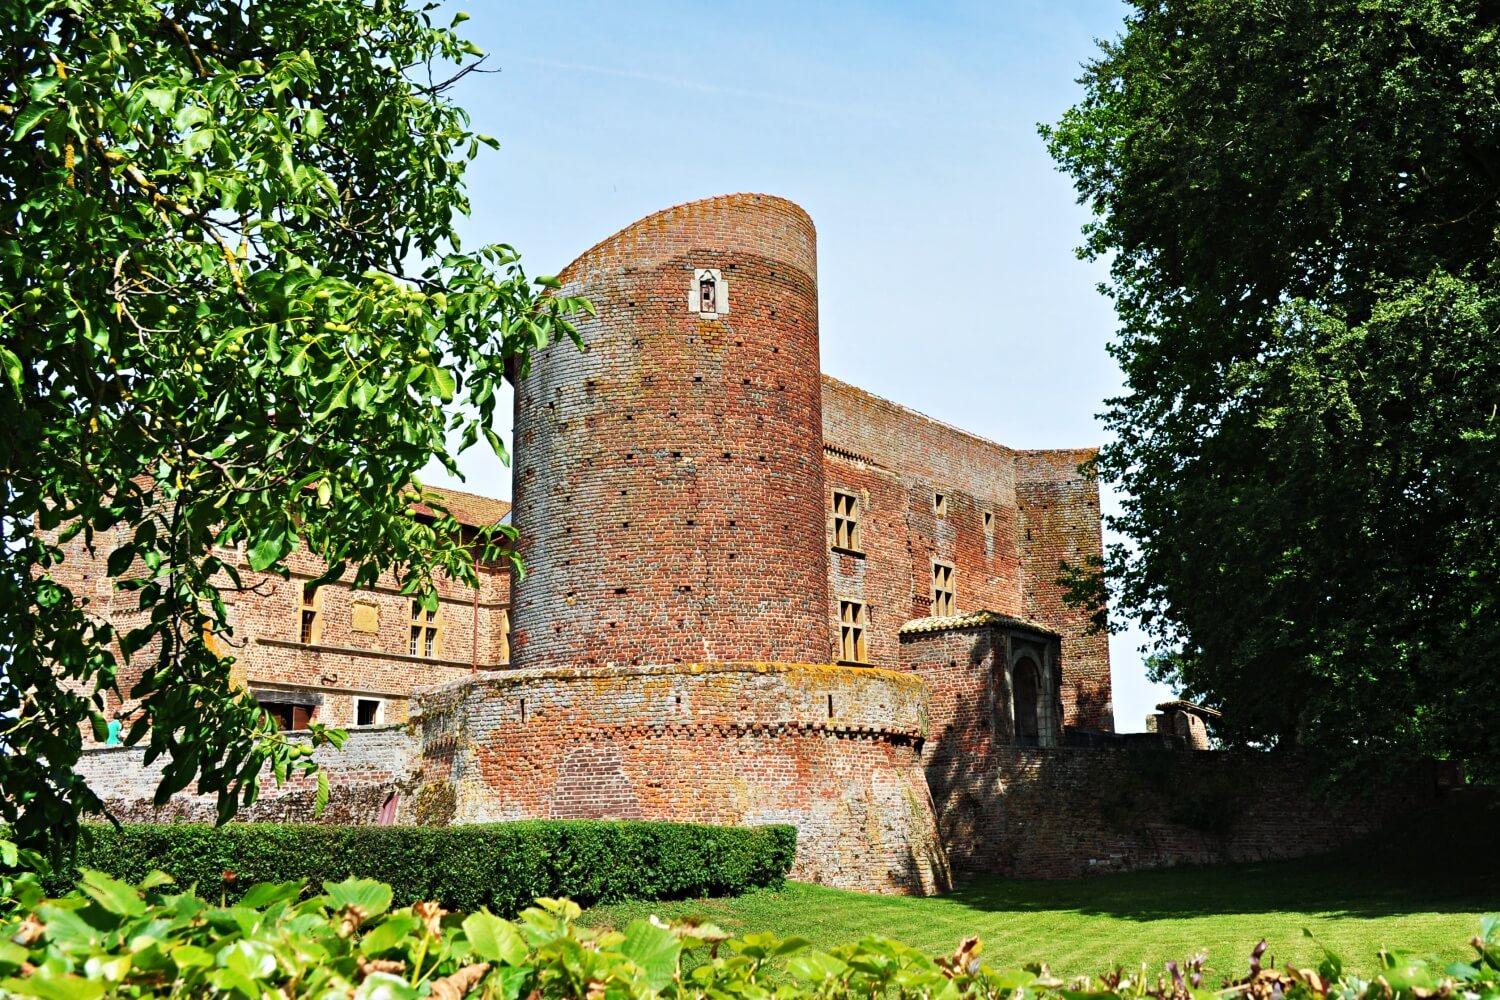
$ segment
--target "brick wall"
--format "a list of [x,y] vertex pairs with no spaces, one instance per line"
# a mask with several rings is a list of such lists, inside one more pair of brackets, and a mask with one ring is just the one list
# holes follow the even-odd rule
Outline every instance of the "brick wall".
[[1431,775],[1415,767],[1409,781],[1382,786],[1375,794],[1349,801],[1318,795],[1318,772],[1306,761],[1287,755],[1153,749],[1024,749],[996,747],[986,757],[953,767],[943,829],[955,870],[993,872],[1021,878],[1066,878],[1162,866],[1295,858],[1327,851],[1374,831],[1390,817],[1432,800]]
[[[326,746],[315,752],[314,758],[330,779],[330,803],[321,817],[314,816],[315,780],[297,776],[278,788],[269,774],[263,775],[260,799],[237,814],[237,820],[251,822],[318,822],[363,825],[378,823],[381,812],[393,795],[399,810],[402,795],[411,789],[418,755],[415,742],[405,726],[379,726],[351,731],[342,752]],[[151,802],[162,772],[162,761],[143,764],[144,748],[101,747],[85,750],[78,769],[81,776],[104,801],[114,817],[123,822],[215,822],[217,797],[181,792],[158,810]]]
[[[447,579],[438,580],[440,639],[433,656],[410,655],[411,596],[402,594],[392,573],[383,574],[372,589],[356,591],[338,582],[318,589],[316,633],[313,643],[301,643],[301,596],[304,584],[323,573],[324,564],[303,550],[289,557],[290,579],[251,571],[240,554],[224,551],[221,556],[236,561],[243,588],[235,591],[226,575],[221,584],[232,632],[216,639],[221,654],[235,657],[234,675],[240,682],[272,699],[277,691],[315,693],[321,700],[315,718],[332,725],[353,726],[358,697],[382,701],[381,722],[403,722],[411,695],[417,689],[454,680],[477,669],[492,669],[505,663],[510,576],[508,566],[480,566],[478,590]],[[109,553],[126,539],[123,527],[98,534],[91,554],[79,535],[64,545],[64,559],[51,574],[89,604],[89,610],[124,632],[145,622],[134,591],[115,591],[104,571]],[[155,654],[155,646],[139,651],[118,675],[125,702],[109,696],[110,713],[130,712],[129,692]]]
[[[1056,581],[1061,558],[1076,563],[1103,555],[1097,483],[1080,477],[1078,466],[1093,456],[1093,450],[1014,451],[826,376],[822,380],[826,537],[831,537],[833,491],[851,491],[860,498],[862,555],[833,552],[830,563],[830,632],[832,648],[837,648],[839,599],[858,601],[867,608],[870,663],[895,666],[901,653],[898,631],[905,621],[931,616],[932,565],[935,560],[953,565],[957,613],[988,610],[1026,620],[1062,635],[1063,717],[1065,725],[1107,730],[1113,729],[1108,637],[1087,635],[1087,614],[1066,607]],[[943,516],[936,511],[935,496],[943,495]]]
[[800,832],[794,878],[871,891],[928,892],[945,887],[948,880],[918,753],[927,711],[921,683],[908,676],[880,670],[772,663],[718,663],[647,667],[525,669],[483,676],[422,695],[420,716],[424,784],[412,816],[422,822],[463,822],[537,818],[638,818],[726,824],[793,823]]
[[1065,588],[1057,583],[1062,562],[1086,568],[1088,558],[1102,556],[1102,532],[1097,481],[1079,477],[1077,467],[1094,456],[1091,450],[1017,453],[1017,495],[1022,527],[1021,544],[1026,597],[1022,616],[1062,634],[1064,717],[1070,725],[1111,732],[1114,726],[1107,634],[1089,634],[1089,613],[1063,604]]
[[[678,206],[643,219],[585,253],[559,276],[567,293],[588,295],[599,314],[578,324],[587,352],[563,342],[539,352],[516,391],[514,488],[515,522],[528,572],[516,584],[512,659],[519,666],[664,663],[744,659],[827,660],[827,552],[823,536],[815,234],[810,218],[790,201],[759,195],[732,195]],[[728,312],[708,319],[688,307],[697,269],[717,269],[728,284]]]

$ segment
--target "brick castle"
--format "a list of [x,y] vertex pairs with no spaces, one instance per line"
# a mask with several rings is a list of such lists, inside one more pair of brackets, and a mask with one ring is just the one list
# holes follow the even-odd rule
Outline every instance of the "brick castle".
[[[807,213],[784,199],[745,193],[693,202],[650,215],[588,250],[560,275],[566,294],[589,296],[599,313],[579,324],[585,349],[564,342],[542,350],[516,385],[513,505],[456,491],[435,491],[461,523],[484,526],[508,517],[519,531],[525,575],[485,566],[478,589],[443,584],[437,613],[425,612],[393,586],[305,588],[323,567],[303,554],[288,580],[266,576],[232,598],[237,667],[247,687],[290,729],[312,719],[356,729],[343,759],[329,761],[339,821],[440,823],[539,817],[634,817],[726,823],[791,822],[800,828],[796,876],[849,887],[926,892],[946,886],[951,867],[1073,875],[1096,844],[1025,844],[1006,808],[1042,779],[1037,763],[1069,739],[1113,730],[1107,638],[1087,632],[1087,614],[1063,604],[1059,567],[1101,555],[1098,486],[1078,472],[1092,450],[1014,451],[820,374],[815,230]],[[117,812],[145,819],[151,776],[110,750],[88,758],[85,770]],[[1078,795],[1094,795],[1090,781],[1119,785],[1118,773],[1073,759],[1060,778]],[[256,807],[260,818],[306,815],[295,788]],[[205,806],[185,795],[168,814],[199,817]],[[98,580],[96,600],[127,599]],[[87,591],[88,560],[70,560]]]

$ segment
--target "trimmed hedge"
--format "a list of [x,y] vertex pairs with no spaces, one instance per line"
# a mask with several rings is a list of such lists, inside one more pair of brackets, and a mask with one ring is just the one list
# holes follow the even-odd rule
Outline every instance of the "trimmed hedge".
[[[166,871],[184,889],[194,884],[204,897],[237,899],[255,883],[306,880],[311,886],[355,877],[390,883],[398,906],[431,899],[458,913],[482,909],[513,915],[543,897],[569,897],[586,906],[594,903],[732,895],[756,888],[779,888],[794,861],[796,828],[784,825],[738,828],[673,823],[622,821],[520,821],[508,823],[431,827],[234,823],[219,827],[197,824],[86,825],[76,864],[137,884],[154,870]],[[60,895],[76,878],[52,879],[48,890]]]

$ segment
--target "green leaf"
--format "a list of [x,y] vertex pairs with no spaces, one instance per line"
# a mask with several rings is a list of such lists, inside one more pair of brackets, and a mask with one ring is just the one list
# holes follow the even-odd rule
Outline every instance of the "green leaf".
[[47,117],[55,109],[49,105],[31,104],[16,117],[12,135],[13,140],[22,139]]
[[418,928],[419,922],[413,917],[400,914],[396,914],[384,920],[363,934],[360,939],[359,946],[360,952],[367,956],[375,956],[396,948],[405,943],[408,936]]
[[294,350],[292,354],[282,366],[283,373],[290,376],[300,376],[306,371],[308,356],[311,348],[311,344],[301,344]]
[[182,945],[171,950],[170,955],[173,962],[181,969],[203,968],[210,967],[214,964],[214,956],[205,949],[192,945]]
[[19,401],[23,398],[23,378],[24,372],[22,363],[17,355],[7,347],[0,345],[0,367],[3,367],[6,377]]
[[100,980],[90,980],[71,974],[57,973],[46,965],[32,975],[24,978],[10,978],[0,982],[0,987],[16,996],[40,998],[40,1000],[94,1000],[104,995],[110,984]]
[[325,771],[319,769],[317,776],[314,816],[322,816],[328,804],[330,793],[329,780]]
[[455,381],[450,373],[443,367],[436,365],[429,365],[427,369],[428,380],[433,390],[443,402],[452,402],[456,387]]
[[82,891],[110,913],[125,916],[135,916],[146,912],[146,906],[138,892],[133,886],[92,869],[82,869],[80,887]]
[[270,943],[254,940],[239,940],[228,945],[216,954],[216,963],[249,981],[264,979],[277,969],[277,961],[275,953]]
[[19,969],[22,964],[30,959],[28,949],[11,941],[0,939],[0,971],[9,974]]
[[671,983],[677,972],[682,945],[677,935],[668,928],[659,927],[649,921],[636,919],[627,926],[624,940],[620,946],[620,952],[642,969],[648,986],[654,990],[661,990]]
[[822,951],[809,951],[794,955],[787,961],[787,969],[795,977],[809,982],[820,983],[842,976],[848,969],[847,964]]
[[31,101],[38,102],[46,101],[62,82],[60,77],[53,75],[37,79],[32,85],[30,92]]
[[240,900],[240,906],[256,909],[260,909],[277,902],[292,902],[299,898],[306,884],[299,880],[279,883],[259,883],[251,887]]
[[358,995],[363,1000],[418,1000],[422,995],[419,991],[398,977],[387,973],[374,973],[362,979]]
[[247,547],[246,556],[251,569],[259,572],[267,569],[278,562],[290,551],[291,547],[285,527],[280,525],[267,525],[251,545]]
[[110,577],[121,577],[128,572],[136,556],[136,551],[133,544],[127,543],[119,546],[110,553],[106,566],[107,572]]
[[520,965],[527,957],[529,950],[517,927],[510,922],[486,912],[482,911],[468,915],[462,923],[464,933],[475,953],[487,960],[513,966]]
[[324,892],[336,907],[356,907],[364,913],[366,919],[382,914],[389,908],[392,901],[392,890],[388,885],[369,879],[351,878],[339,883],[325,883]]

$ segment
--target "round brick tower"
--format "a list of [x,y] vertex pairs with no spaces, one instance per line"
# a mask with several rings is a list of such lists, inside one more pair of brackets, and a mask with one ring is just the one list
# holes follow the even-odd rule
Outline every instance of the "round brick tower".
[[513,590],[512,661],[516,667],[762,660],[826,663],[830,658],[814,226],[805,211],[781,198],[743,193],[689,203],[648,216],[585,252],[560,275],[565,294],[589,296],[599,315],[578,325],[587,350],[564,341],[540,351],[516,388],[513,514],[526,569]]

